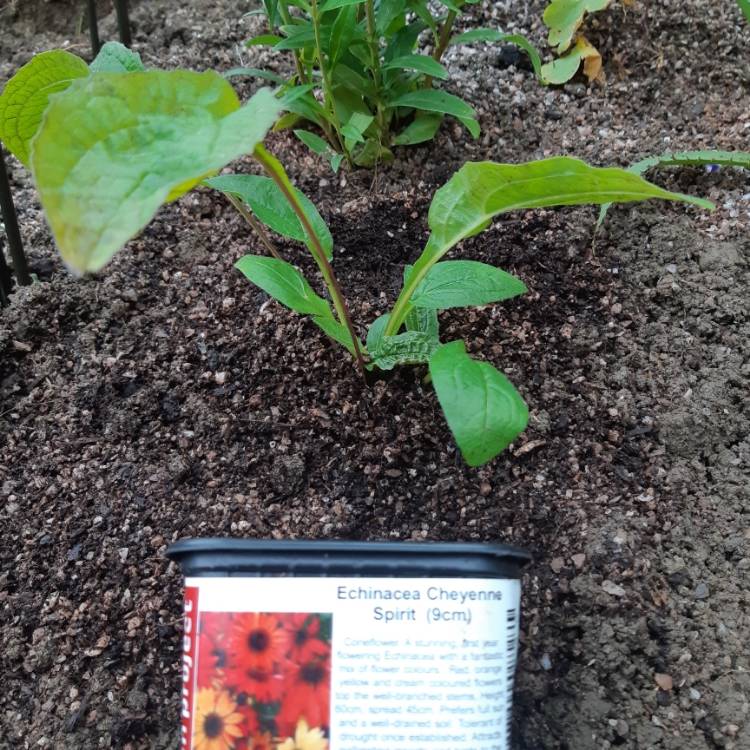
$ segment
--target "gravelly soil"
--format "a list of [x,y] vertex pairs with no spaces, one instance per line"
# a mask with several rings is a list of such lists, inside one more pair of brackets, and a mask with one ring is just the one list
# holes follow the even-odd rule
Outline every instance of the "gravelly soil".
[[[463,246],[463,256],[495,263],[523,277],[531,293],[503,306],[443,315],[444,340],[461,337],[518,383],[532,410],[531,427],[510,452],[478,471],[461,464],[432,394],[416,372],[399,372],[366,390],[344,358],[306,322],[274,305],[231,270],[231,263],[255,243],[237,217],[213,194],[195,193],[166,209],[105,271],[93,278],[74,280],[59,265],[26,175],[14,164],[14,191],[33,266],[44,283],[17,292],[0,316],[0,614],[2,690],[0,703],[0,747],[176,748],[180,577],[162,555],[170,541],[189,535],[500,540],[528,546],[536,558],[525,574],[523,644],[517,684],[515,744],[524,750],[592,750],[612,747],[669,750],[750,748],[750,551],[749,268],[750,187],[745,173],[684,170],[657,179],[720,204],[713,214],[658,204],[613,210],[592,253],[593,210],[541,211],[512,216]],[[466,158],[520,160],[556,153],[578,154],[597,164],[623,163],[670,148],[746,148],[750,126],[750,33],[732,2],[671,1],[602,13],[589,35],[605,54],[606,85],[540,89],[524,66],[508,67],[509,54],[491,47],[455,50],[447,56],[455,90],[464,89],[479,108],[484,135],[468,144],[461,129],[446,123],[435,145],[405,151],[390,168],[335,177],[284,134],[269,141],[325,216],[337,241],[336,265],[357,319],[368,323],[395,298],[404,263],[415,259],[425,238],[428,197]],[[238,64],[237,45],[260,21],[239,18],[243,4],[163,1],[138,4],[132,11],[136,43],[150,65],[227,68]],[[68,42],[85,53],[69,4],[40,2],[44,31],[27,5],[0,26],[0,81],[36,51]],[[477,6],[473,22],[523,30],[541,44],[538,1],[523,5],[499,2]],[[297,247],[284,249],[311,274],[313,269]],[[266,52],[244,61],[276,66]],[[102,36],[114,35],[114,19],[106,17]]]

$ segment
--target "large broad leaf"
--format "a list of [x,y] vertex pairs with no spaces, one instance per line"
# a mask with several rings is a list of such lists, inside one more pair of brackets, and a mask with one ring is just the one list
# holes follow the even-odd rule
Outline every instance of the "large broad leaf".
[[242,154],[251,153],[278,116],[280,103],[268,89],[260,90],[242,109],[233,88],[214,72],[153,71],[127,74],[102,73],[74,82],[66,92],[52,99],[42,127],[34,142],[32,167],[43,206],[63,258],[78,271],[98,271],[133,236],[149,222],[161,205],[169,198]]
[[104,43],[97,56],[90,66],[91,73],[111,72],[115,73],[136,72],[144,71],[145,69],[139,54],[129,49],[121,43],[112,41]]
[[248,255],[236,262],[235,267],[239,270],[254,284],[287,307],[299,313],[327,317],[331,315],[329,303],[315,293],[300,271],[287,262],[272,257]]
[[711,210],[714,204],[701,199],[664,190],[623,169],[591,167],[580,160],[567,157],[557,157],[518,165],[479,162],[466,164],[435,194],[429,210],[428,221],[431,231],[426,247],[414,266],[394,308],[387,332],[392,335],[399,329],[410,306],[411,297],[431,267],[459,242],[484,230],[495,216],[508,211],[541,207],[628,202],[657,198],[688,202]]
[[528,290],[520,279],[498,268],[477,261],[457,260],[438,263],[432,266],[414,293],[410,301],[414,307],[438,310],[458,307],[477,306],[505,300],[523,294]]
[[75,79],[89,77],[89,69],[84,61],[68,52],[59,50],[37,54],[32,60],[21,68],[6,85],[0,96],[0,138],[9,150],[26,166],[30,166],[30,143],[38,131],[52,95],[64,91]]
[[572,43],[577,30],[581,25],[586,14],[602,10],[609,6],[611,0],[552,0],[543,15],[544,24],[549,28],[548,43],[553,47],[557,47],[558,52],[561,53],[568,49]]
[[488,363],[474,361],[467,355],[463,341],[455,341],[438,347],[429,361],[429,368],[435,390],[448,424],[466,462],[471,466],[479,466],[489,461],[508,446],[525,428],[528,422],[528,410],[525,403],[512,384],[507,378]]
[[748,22],[750,22],[750,0],[737,0],[739,6]]
[[[260,221],[282,236],[310,245],[310,241],[298,217],[280,189],[271,178],[257,175],[233,174],[220,176],[205,180],[204,184],[225,193],[231,194],[239,198],[249,206]],[[317,234],[328,258],[332,259],[333,247],[333,239],[329,229],[312,202],[297,188],[293,188],[295,194]]]
[[[726,166],[739,168],[750,169],[750,152],[730,152],[719,150],[700,150],[698,151],[691,151],[668,153],[658,156],[648,157],[635,163],[626,170],[640,176],[653,167],[686,166]],[[612,203],[602,204],[596,225],[596,229],[600,228]]]

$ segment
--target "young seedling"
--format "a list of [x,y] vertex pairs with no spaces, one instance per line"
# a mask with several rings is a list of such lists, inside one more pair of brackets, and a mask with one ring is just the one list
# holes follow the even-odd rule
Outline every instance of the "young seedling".
[[[318,265],[333,305],[317,293],[299,270],[279,257],[247,254],[235,265],[251,281],[288,308],[305,315],[352,354],[360,369],[388,370],[401,365],[426,366],[449,427],[467,463],[475,467],[492,459],[521,433],[529,420],[527,406],[509,379],[488,362],[470,358],[462,341],[440,341],[439,312],[451,308],[484,305],[509,299],[525,292],[523,281],[501,270],[477,261],[442,260],[460,241],[484,231],[499,214],[529,208],[665,199],[712,207],[708,201],[660,189],[633,173],[617,168],[595,168],[573,158],[561,157],[515,165],[483,162],[465,164],[434,196],[428,215],[430,237],[417,261],[404,269],[404,286],[390,312],[371,323],[364,346],[358,338],[331,264],[333,240],[315,208],[291,183],[281,165],[260,143],[280,112],[280,102],[269,90],[261,90],[242,108],[229,84],[217,74],[181,71],[89,72],[65,57],[39,57],[19,72],[0,97],[0,137],[30,164],[50,226],[65,261],[81,272],[99,270],[124,244],[148,223],[160,206],[202,183],[222,191],[273,231],[305,243]],[[215,175],[225,164],[243,153],[252,153],[268,175]],[[45,93],[51,86],[60,92],[49,98]]]

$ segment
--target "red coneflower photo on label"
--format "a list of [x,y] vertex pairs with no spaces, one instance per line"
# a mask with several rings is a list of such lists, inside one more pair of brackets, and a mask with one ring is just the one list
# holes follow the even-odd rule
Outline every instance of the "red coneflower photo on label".
[[192,750],[328,750],[330,729],[331,657],[332,614],[328,613],[246,613],[202,612],[199,618],[196,675],[198,691],[193,732]]

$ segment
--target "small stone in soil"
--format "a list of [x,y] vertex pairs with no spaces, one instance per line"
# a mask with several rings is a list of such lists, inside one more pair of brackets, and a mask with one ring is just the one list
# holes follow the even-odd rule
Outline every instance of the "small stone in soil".
[[704,582],[699,582],[695,588],[693,595],[696,600],[703,600],[708,598],[710,593],[708,585]]

